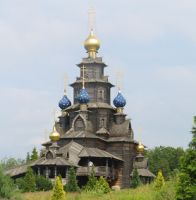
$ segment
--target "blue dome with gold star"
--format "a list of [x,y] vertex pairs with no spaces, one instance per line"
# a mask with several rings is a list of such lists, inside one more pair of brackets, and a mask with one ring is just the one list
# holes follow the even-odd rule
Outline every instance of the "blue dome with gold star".
[[80,91],[78,98],[79,103],[84,104],[85,104],[89,102],[89,96],[87,90],[84,88],[83,87]]
[[67,95],[64,95],[60,101],[59,102],[59,106],[62,110],[67,108],[67,107],[71,106],[71,102],[68,98]]
[[118,108],[123,107],[126,105],[126,101],[124,97],[123,96],[120,91],[119,91],[117,95],[114,99],[113,102],[114,106]]

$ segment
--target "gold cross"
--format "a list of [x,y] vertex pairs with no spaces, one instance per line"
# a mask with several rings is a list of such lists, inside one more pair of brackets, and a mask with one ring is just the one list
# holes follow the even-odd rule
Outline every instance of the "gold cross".
[[94,30],[95,28],[95,10],[91,7],[88,11],[88,25],[90,30]]
[[84,65],[81,67],[82,73],[82,87],[84,90],[85,86],[85,81],[84,72],[86,68]]

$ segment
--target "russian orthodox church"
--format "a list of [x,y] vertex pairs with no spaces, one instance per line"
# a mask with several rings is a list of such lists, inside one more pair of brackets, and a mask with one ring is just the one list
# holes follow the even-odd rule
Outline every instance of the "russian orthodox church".
[[[54,125],[53,130],[50,135],[50,141],[43,144],[44,148],[39,159],[30,165],[36,174],[43,175],[53,180],[57,175],[61,175],[63,182],[66,183],[70,167],[75,167],[79,186],[85,185],[93,167],[96,177],[103,176],[107,180],[111,187],[115,187],[126,188],[130,187],[130,181],[132,176],[132,172],[134,167],[138,169],[139,176],[144,183],[150,182],[154,176],[148,169],[148,164],[147,159],[143,157],[144,145],[134,140],[134,136],[130,119],[127,119],[123,109],[126,105],[126,100],[120,90],[113,100],[113,107],[111,104],[111,88],[115,86],[108,81],[108,76],[103,73],[107,65],[103,62],[102,57],[97,56],[100,46],[100,42],[95,35],[92,29],[89,35],[85,41],[84,46],[87,52],[87,56],[76,66],[80,68],[80,76],[76,78],[75,82],[70,85],[73,89],[73,104],[65,93],[59,102],[59,106],[61,110],[61,114],[58,121]],[[27,166],[25,165],[8,171],[7,173],[11,175],[15,179],[22,176],[26,173]]]

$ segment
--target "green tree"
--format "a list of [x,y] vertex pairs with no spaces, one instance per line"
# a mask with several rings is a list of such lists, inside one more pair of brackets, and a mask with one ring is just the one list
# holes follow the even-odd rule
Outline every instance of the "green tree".
[[162,170],[162,172],[165,178],[168,179],[170,175],[172,175],[176,169],[179,169],[180,165],[180,157],[184,155],[184,151],[182,148],[178,148],[159,146],[161,147],[155,147],[154,149],[150,150],[147,151],[146,156],[148,157],[149,163],[149,169],[155,174],[157,174],[159,170]]
[[88,181],[85,187],[84,186],[85,191],[91,191],[95,190],[96,185],[97,181],[97,178],[95,176],[94,166],[93,165],[90,176],[88,176]]
[[24,192],[32,192],[36,191],[36,188],[35,175],[32,169],[30,168],[32,167],[29,167],[26,174],[24,178],[24,184],[22,190]]
[[53,187],[51,180],[43,176],[38,176],[40,175],[36,176],[35,183],[36,181],[36,191],[48,191],[52,189]]
[[154,187],[157,189],[161,189],[164,184],[165,186],[165,181],[161,170],[159,170],[158,174],[154,182]]
[[2,167],[0,165],[0,197],[9,199],[14,195],[14,191],[16,191],[16,188],[13,182],[9,176],[4,175]]
[[34,147],[31,154],[31,161],[34,161],[38,159],[38,152],[36,148]]
[[179,177],[177,186],[177,190],[176,199],[179,200],[195,200],[196,198],[196,115],[194,118],[194,123],[191,133],[192,131],[192,140],[189,144],[189,148],[186,151],[184,156],[182,157],[181,162]]
[[104,177],[100,176],[98,180],[96,182],[95,191],[98,193],[104,193],[105,194],[110,192],[110,187],[108,183]]
[[133,171],[133,175],[131,181],[131,187],[134,188],[138,187],[141,183],[138,172],[136,168],[134,168]]
[[51,200],[64,200],[66,199],[65,195],[65,191],[64,191],[62,182],[60,178],[60,177],[57,176],[55,182],[52,193]]
[[31,157],[29,152],[27,152],[26,159],[26,163],[29,163],[31,161]]
[[69,170],[68,177],[68,181],[66,185],[65,186],[65,190],[69,192],[74,192],[79,191],[79,187],[77,183],[76,174],[76,172],[74,168],[72,166]]
[[3,169],[4,170],[8,170],[12,168],[14,168],[25,163],[25,161],[21,159],[9,158],[6,158],[2,159],[0,163]]

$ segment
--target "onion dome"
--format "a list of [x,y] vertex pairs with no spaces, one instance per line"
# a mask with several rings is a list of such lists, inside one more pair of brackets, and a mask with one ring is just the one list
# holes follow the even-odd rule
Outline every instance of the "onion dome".
[[67,95],[64,95],[60,101],[59,102],[59,106],[62,110],[67,108],[67,107],[71,106],[71,102],[68,98]]
[[57,131],[55,127],[55,126],[54,124],[53,130],[50,134],[50,136],[49,136],[52,142],[55,142],[59,140],[60,139],[60,135]]
[[123,96],[120,91],[119,91],[117,95],[114,99],[113,102],[114,106],[118,108],[122,108],[126,105],[126,101],[124,97]]
[[140,141],[137,147],[138,154],[139,153],[143,153],[144,151],[144,146]]
[[89,57],[91,57],[95,58],[96,56],[96,54],[98,50],[100,47],[100,42],[96,37],[92,29],[87,39],[85,40],[84,45],[85,48],[89,54]]
[[80,104],[85,104],[89,102],[89,97],[88,93],[85,88],[82,88],[80,91],[80,93],[78,97],[78,100]]

